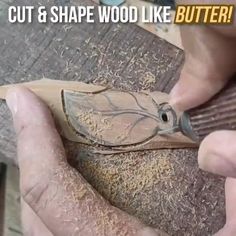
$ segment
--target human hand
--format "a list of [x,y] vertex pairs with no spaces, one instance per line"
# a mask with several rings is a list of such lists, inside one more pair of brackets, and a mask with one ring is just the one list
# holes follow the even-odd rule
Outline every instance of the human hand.
[[[186,60],[178,82],[171,92],[170,97],[170,104],[180,111],[184,111],[197,106],[209,100],[214,95],[221,90],[236,71],[236,28],[231,26],[229,27],[214,27],[200,26],[182,26],[181,31],[182,39],[185,50],[185,54]],[[202,169],[226,176],[231,177],[236,177],[236,160],[234,157],[236,153],[236,148],[234,142],[236,136],[236,132],[232,131],[221,131],[210,134],[202,143],[199,152],[199,164]],[[180,0],[179,3],[191,3],[194,1],[188,0]],[[236,4],[236,0],[228,0],[223,3],[232,3]],[[204,2],[204,4],[214,2],[209,0]],[[214,145],[219,143],[222,145]],[[223,1],[218,1],[219,3]]]
[[[179,110],[184,111],[197,106],[205,102],[222,89],[231,77],[236,71],[236,38],[232,37],[228,37],[211,28],[202,26],[188,26],[182,28],[182,37],[184,48],[185,46],[186,60],[179,81],[171,92],[171,98],[170,103]],[[230,131],[221,131],[210,134],[202,143],[199,152],[199,164],[202,169],[226,176],[231,177],[236,177],[236,160],[234,157],[236,150],[234,143],[236,132]],[[214,145],[217,143],[221,143],[221,145]]]
[[39,235],[50,236],[55,235],[59,236],[76,235],[138,235],[142,236],[167,235],[157,230],[145,226],[140,221],[116,208],[112,206],[97,193],[76,170],[69,166],[66,160],[65,153],[62,142],[58,134],[49,110],[44,103],[31,92],[25,88],[17,88],[10,89],[6,96],[7,103],[12,113],[15,128],[17,135],[18,157],[18,161],[20,172],[20,188],[22,200],[22,219],[24,231],[24,235]]
[[[179,81],[171,92],[170,104],[180,111],[184,111],[197,106],[205,102],[222,89],[231,77],[236,71],[236,33],[235,26],[230,28],[197,26],[183,26],[181,30],[182,39],[185,50],[186,60]],[[233,178],[227,178],[225,186],[226,198],[226,215],[227,221],[225,226],[217,235],[227,236],[232,235],[236,235],[236,178],[236,150],[235,142],[236,138],[236,131],[219,131],[214,132],[204,139],[200,146],[198,154],[198,161],[201,169],[217,174]],[[205,4],[213,1],[204,1]],[[236,1],[228,1],[231,3],[235,3]],[[186,3],[193,1],[183,1]]]

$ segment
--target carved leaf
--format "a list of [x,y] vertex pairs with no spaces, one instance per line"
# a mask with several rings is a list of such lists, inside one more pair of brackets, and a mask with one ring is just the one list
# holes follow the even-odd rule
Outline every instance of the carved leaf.
[[64,111],[67,117],[68,122],[77,134],[87,138],[88,139],[99,144],[112,147],[119,146],[138,145],[147,142],[157,135],[158,131],[164,128],[159,116],[159,111],[162,107],[153,100],[151,96],[143,93],[134,93],[111,90],[107,90],[103,92],[95,94],[90,94],[71,91],[63,91],[63,99]]

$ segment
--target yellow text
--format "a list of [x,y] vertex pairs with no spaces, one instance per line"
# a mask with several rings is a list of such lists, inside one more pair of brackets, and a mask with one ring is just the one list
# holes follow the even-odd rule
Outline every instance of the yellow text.
[[233,22],[234,10],[235,9],[234,5],[178,5],[176,11],[175,19],[174,23],[177,24],[232,24]]

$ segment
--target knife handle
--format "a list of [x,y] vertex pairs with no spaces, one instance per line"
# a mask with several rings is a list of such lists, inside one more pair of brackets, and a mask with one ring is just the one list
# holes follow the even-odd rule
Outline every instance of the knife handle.
[[180,119],[180,128],[182,132],[193,140],[197,142],[201,142],[206,136],[212,132],[219,130],[236,130],[236,78],[230,81],[223,90],[222,90],[206,103],[196,108],[190,110],[184,113]]

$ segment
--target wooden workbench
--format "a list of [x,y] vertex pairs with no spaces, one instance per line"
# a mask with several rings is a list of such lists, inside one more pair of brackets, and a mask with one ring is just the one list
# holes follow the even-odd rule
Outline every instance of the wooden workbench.
[[[148,89],[169,92],[177,80],[184,60],[183,52],[177,48],[135,25],[109,24],[88,24],[84,23],[76,25],[50,24],[16,24],[12,25],[7,22],[7,9],[10,4],[30,5],[49,4],[53,1],[37,0],[0,0],[0,84],[6,84],[39,79],[43,77],[62,80],[75,80],[104,85],[120,89],[131,90],[137,90]],[[69,157],[72,163],[97,190],[113,204],[130,213],[135,215],[148,224],[163,229],[171,235],[210,235],[222,227],[225,221],[223,179],[198,171],[196,156],[198,151],[189,149],[183,150],[164,150],[132,153],[108,156],[92,154],[87,147],[79,147],[75,144],[65,142]],[[10,115],[5,104],[0,102],[0,156],[4,159],[15,158],[15,141]],[[59,4],[92,5],[92,0],[59,0],[54,2]]]

